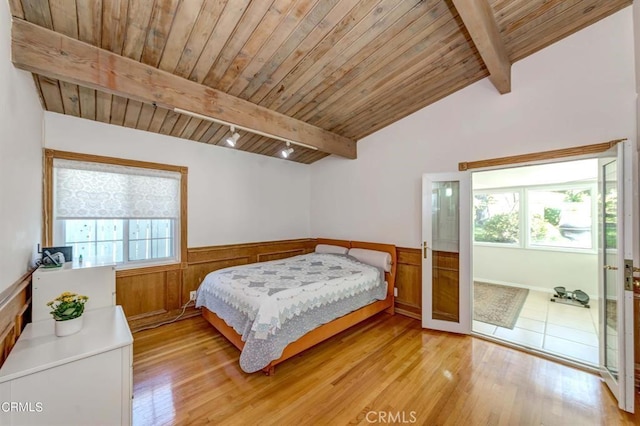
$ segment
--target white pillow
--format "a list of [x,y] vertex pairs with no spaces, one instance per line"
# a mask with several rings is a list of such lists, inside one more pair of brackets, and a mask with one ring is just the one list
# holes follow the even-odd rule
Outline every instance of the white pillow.
[[348,254],[354,257],[360,261],[367,264],[377,267],[381,268],[387,272],[390,272],[391,270],[392,259],[390,253],[386,252],[364,249],[357,248],[353,248],[348,251]]
[[318,244],[315,249],[316,254],[317,253],[340,254],[347,254],[348,250],[348,248],[340,246],[334,245],[322,244]]

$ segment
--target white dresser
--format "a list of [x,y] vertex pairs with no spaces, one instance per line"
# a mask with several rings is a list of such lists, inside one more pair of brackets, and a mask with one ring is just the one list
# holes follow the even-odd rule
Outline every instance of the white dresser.
[[83,329],[76,334],[64,337],[56,337],[54,333],[54,320],[50,319],[28,324],[0,371],[0,425],[131,425],[132,371],[132,347],[133,339],[121,306],[109,306],[85,312]]

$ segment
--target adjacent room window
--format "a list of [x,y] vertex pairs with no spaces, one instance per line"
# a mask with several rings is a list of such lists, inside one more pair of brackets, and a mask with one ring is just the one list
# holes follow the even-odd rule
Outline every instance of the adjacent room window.
[[53,240],[55,245],[72,246],[75,261],[82,255],[84,262],[113,263],[135,266],[152,263],[177,261],[180,257],[181,172],[175,171],[55,158],[53,162]]
[[506,191],[504,192],[483,192],[474,194],[474,242],[480,242],[510,244],[518,244],[520,240],[520,192]]
[[595,191],[594,184],[580,184],[571,185],[554,185],[496,190],[484,190],[474,192],[474,242],[507,245],[530,248],[581,249],[592,250],[595,224],[594,210],[595,202],[593,195]]
[[561,189],[537,190],[528,190],[528,209],[530,228],[530,245],[541,246],[575,248],[583,248],[588,249],[592,248],[592,229],[593,225],[592,210],[592,191],[588,188],[565,188]]

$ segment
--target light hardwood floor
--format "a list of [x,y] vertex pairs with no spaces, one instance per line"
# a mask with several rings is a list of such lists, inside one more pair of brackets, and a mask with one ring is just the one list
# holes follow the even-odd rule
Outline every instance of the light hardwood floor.
[[280,425],[407,424],[452,425],[598,425],[640,424],[640,415],[632,416],[619,411],[613,398],[597,376],[476,338],[422,330],[418,321],[399,315],[380,314],[291,359],[277,367],[275,376],[242,373],[238,364],[239,352],[203,319],[198,317],[134,334],[134,425],[189,424]]

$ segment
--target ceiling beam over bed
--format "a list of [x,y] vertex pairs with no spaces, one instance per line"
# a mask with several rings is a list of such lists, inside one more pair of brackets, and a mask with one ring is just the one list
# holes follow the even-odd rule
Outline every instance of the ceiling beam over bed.
[[499,32],[493,12],[488,0],[453,0],[454,5],[473,41],[482,59],[490,74],[489,79],[501,94],[505,94],[511,92],[511,63],[506,50],[504,42]]
[[356,159],[356,142],[340,135],[206,86],[116,54],[14,17],[12,27],[12,61],[18,68],[52,78],[170,109],[177,108],[210,117],[216,121],[234,124],[238,126],[271,135],[278,139],[290,140],[314,147],[323,152],[337,155],[351,159]]

